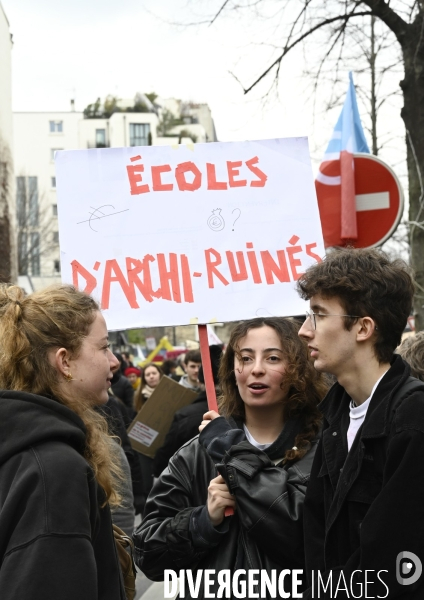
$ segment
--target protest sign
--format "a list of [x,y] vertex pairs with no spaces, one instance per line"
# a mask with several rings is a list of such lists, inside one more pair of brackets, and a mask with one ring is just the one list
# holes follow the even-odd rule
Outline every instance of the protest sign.
[[128,430],[128,434],[132,447],[137,451],[149,457],[154,458],[157,450],[163,445],[166,435],[170,428],[175,412],[184,406],[191,404],[196,397],[197,393],[185,387],[168,377],[163,376],[150,397],[145,403],[139,412]]
[[325,253],[306,137],[238,143],[216,143],[169,147],[146,147],[60,151],[56,153],[56,167],[62,279],[90,293],[100,301],[110,330],[149,326],[223,322],[272,315],[290,315],[303,313],[305,306],[295,291],[295,282],[308,266],[320,260]]

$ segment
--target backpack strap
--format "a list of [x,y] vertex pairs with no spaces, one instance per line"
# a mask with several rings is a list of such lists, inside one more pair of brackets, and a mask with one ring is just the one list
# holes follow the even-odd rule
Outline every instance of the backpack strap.
[[399,388],[393,398],[392,403],[392,408],[393,412],[395,411],[402,400],[406,397],[410,395],[414,392],[420,390],[424,392],[424,382],[414,377],[409,376],[405,383]]

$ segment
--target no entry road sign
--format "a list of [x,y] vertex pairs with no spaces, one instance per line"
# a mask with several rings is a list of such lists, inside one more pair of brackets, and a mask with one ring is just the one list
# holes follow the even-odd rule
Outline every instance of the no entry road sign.
[[332,160],[321,165],[319,174],[315,181],[324,240],[326,247],[337,246],[371,247],[381,245],[393,234],[402,216],[404,200],[403,193],[399,180],[391,168],[378,157],[368,154],[353,154],[354,158],[356,212],[358,236],[357,240],[341,240],[341,193],[340,160]]

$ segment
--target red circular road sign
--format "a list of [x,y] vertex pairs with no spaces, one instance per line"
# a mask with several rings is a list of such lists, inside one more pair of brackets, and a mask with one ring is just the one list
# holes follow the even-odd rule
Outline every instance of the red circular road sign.
[[399,180],[391,168],[378,157],[368,154],[354,154],[354,164],[355,192],[358,240],[341,240],[341,203],[340,160],[332,160],[321,165],[319,174],[315,182],[325,247],[336,246],[372,247],[383,244],[396,230],[403,212],[403,193]]

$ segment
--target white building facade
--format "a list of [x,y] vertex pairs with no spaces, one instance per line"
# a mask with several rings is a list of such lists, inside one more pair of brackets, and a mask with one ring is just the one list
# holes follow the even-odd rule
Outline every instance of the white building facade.
[[[153,112],[115,112],[108,118],[85,118],[83,113],[74,111],[71,101],[71,110],[67,112],[17,112],[13,114],[16,191],[17,230],[20,282],[29,292],[60,281],[60,264],[54,155],[56,151],[63,150],[172,144],[190,141],[203,142],[216,140],[215,131],[209,108],[202,109],[206,116],[204,126],[196,115],[182,117],[183,124],[176,125],[163,137],[158,136],[161,113],[160,107]],[[173,101],[177,107],[180,101]]]
[[7,17],[0,2],[0,280],[7,282],[17,282],[17,264],[15,230],[15,186],[13,168],[13,126],[11,80],[11,54],[13,45]]

